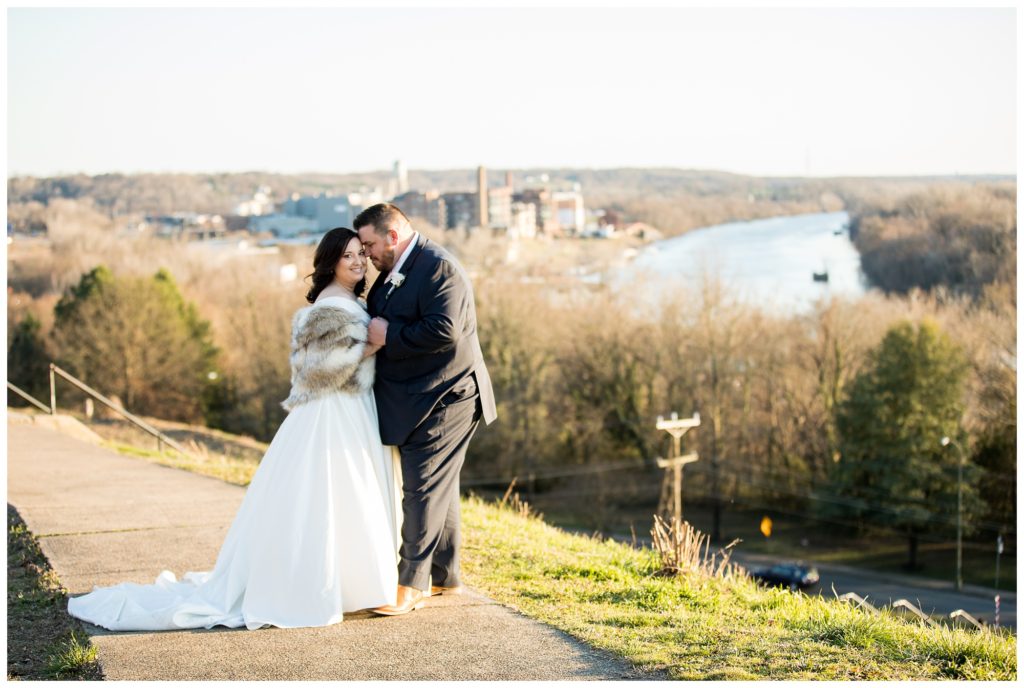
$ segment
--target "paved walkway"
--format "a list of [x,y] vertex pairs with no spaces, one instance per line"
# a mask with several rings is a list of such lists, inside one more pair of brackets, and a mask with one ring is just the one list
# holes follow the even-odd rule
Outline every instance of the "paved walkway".
[[[585,645],[556,630],[529,619],[472,590],[463,596],[431,598],[426,608],[404,617],[384,618],[364,612],[345,616],[345,622],[324,628],[196,631],[114,633],[86,624],[107,679],[140,680],[257,680],[261,679],[352,680],[617,680],[665,678],[656,674],[640,674],[631,665]],[[8,497],[37,537],[57,575],[73,596],[123,580],[150,584],[163,568],[176,572],[211,570],[222,542],[245,490],[214,479],[123,456],[44,426],[18,422],[13,414],[8,423]]]

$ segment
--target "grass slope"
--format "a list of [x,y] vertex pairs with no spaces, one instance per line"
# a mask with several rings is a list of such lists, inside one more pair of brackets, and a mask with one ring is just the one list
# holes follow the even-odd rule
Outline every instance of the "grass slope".
[[[875,616],[840,601],[763,588],[746,578],[725,579],[702,576],[667,578],[654,575],[663,566],[654,550],[638,550],[624,544],[567,533],[521,511],[471,497],[463,501],[463,566],[466,582],[500,602],[596,646],[622,656],[643,669],[662,670],[679,679],[830,679],[941,680],[956,679],[1011,680],[1016,679],[1016,636],[944,627],[928,628],[885,611]],[[257,464],[210,455],[187,458],[112,444],[119,451],[242,485],[247,485]]]
[[666,578],[653,575],[663,566],[656,552],[564,532],[537,519],[472,498],[463,504],[464,569],[467,582],[501,602],[595,646],[622,655],[643,669],[663,669],[678,679],[830,679],[935,679],[1015,680],[1016,676],[1016,636],[948,628],[928,628],[887,613],[872,615],[839,601],[762,588],[746,578],[725,579],[700,576]]

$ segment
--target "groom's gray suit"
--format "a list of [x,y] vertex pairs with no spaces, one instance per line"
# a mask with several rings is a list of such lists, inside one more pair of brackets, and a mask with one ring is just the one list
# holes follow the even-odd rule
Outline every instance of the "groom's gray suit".
[[377,353],[375,392],[382,442],[399,447],[403,478],[403,521],[398,584],[427,590],[431,577],[435,586],[454,587],[460,585],[459,557],[460,537],[459,475],[470,440],[481,418],[488,424],[496,418],[494,396],[478,339],[473,291],[466,272],[446,250],[419,234],[400,270],[405,278],[399,287],[386,282],[388,274],[380,274],[367,295],[369,314],[389,321],[385,346]]

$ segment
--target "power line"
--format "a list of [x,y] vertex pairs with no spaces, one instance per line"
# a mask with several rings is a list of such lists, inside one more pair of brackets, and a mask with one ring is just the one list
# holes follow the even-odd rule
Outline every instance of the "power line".
[[[843,521],[821,516],[813,512],[800,512],[788,510],[774,505],[768,506],[754,503],[748,499],[739,499],[739,503],[744,505],[749,509],[754,509],[789,515],[800,519],[841,526],[848,528],[857,528],[848,521]],[[633,491],[625,488],[600,490],[599,489],[577,490],[537,495],[534,500],[536,504],[544,501],[599,494],[610,496],[629,493],[633,495]],[[878,524],[870,524],[871,530],[890,533],[905,538],[907,534],[906,531]],[[922,533],[918,535],[919,540],[926,542],[941,543],[947,542],[947,539],[937,535],[926,533]]]
[[[754,471],[762,474],[761,482],[745,477],[739,472],[730,473],[731,477],[753,487],[771,491],[778,494],[844,506],[864,511],[897,516],[901,510],[880,506],[866,505],[835,494],[798,492],[791,489],[778,487],[781,476],[773,476],[766,481],[763,476],[769,472],[767,468],[755,465],[743,467],[747,471]],[[628,461],[586,465],[574,468],[565,468],[542,471],[531,472],[527,475],[533,479],[547,479],[630,469],[651,469],[655,464]],[[520,476],[479,478],[462,481],[463,487],[475,487],[489,485],[506,485]],[[977,520],[972,523],[981,529],[996,532],[1004,528],[1005,524],[982,520]],[[928,514],[927,523],[951,526],[955,525],[955,520],[942,519],[937,512],[926,510]],[[708,465],[694,464],[691,470],[706,474],[714,470]],[[901,500],[902,504],[917,505],[926,505],[927,500]],[[607,491],[594,491],[589,494],[614,494]],[[888,494],[876,488],[867,488],[873,489],[880,494]],[[583,490],[579,496],[589,493]],[[616,491],[613,493],[623,493],[626,491]]]
[[[764,488],[780,494],[845,506],[863,511],[870,511],[883,514],[897,515],[901,513],[899,509],[895,509],[878,506],[864,505],[848,499],[843,499],[841,495],[815,493],[807,494],[768,485]],[[928,511],[929,517],[925,522],[951,526],[955,526],[956,521],[939,518],[937,512]],[[1004,525],[978,519],[972,523],[978,527],[987,526],[985,529],[998,531]],[[756,487],[762,486],[752,479],[748,479],[739,474],[735,474],[733,478]],[[920,501],[903,500],[908,504],[921,504]],[[706,472],[711,469],[702,466],[699,470]]]

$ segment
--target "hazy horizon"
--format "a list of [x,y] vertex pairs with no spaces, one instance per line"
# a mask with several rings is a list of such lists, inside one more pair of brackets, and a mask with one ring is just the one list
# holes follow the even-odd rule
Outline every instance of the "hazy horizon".
[[431,8],[290,8],[286,8],[10,8],[8,12],[8,176],[54,177],[71,174],[220,173],[266,170],[281,174],[366,174],[401,158],[410,170],[507,169],[671,169],[717,171],[746,176],[815,178],[1016,175],[1016,10],[1010,8],[639,8]]
[[[819,175],[806,177],[801,175],[760,175],[716,169],[670,167],[666,166],[644,167],[629,165],[578,167],[559,166],[493,167],[485,164],[488,173],[525,172],[554,173],[572,171],[608,172],[629,170],[646,171],[668,171],[701,174],[727,175],[760,179],[800,179],[817,180],[840,179],[869,179],[880,180],[996,178],[1016,179],[1016,173],[923,174],[889,175]],[[43,175],[29,174],[9,174],[9,178],[30,178],[43,179],[68,177],[82,175],[91,177],[106,176],[180,175],[232,175],[259,174],[301,177],[321,175],[348,176],[383,174],[392,174],[392,169],[388,168],[340,171],[336,170],[317,170],[283,171],[268,169],[222,170],[175,170],[171,171],[149,170],[122,171],[112,170],[92,173],[86,172],[63,172]],[[414,167],[407,166],[407,172],[439,173],[474,172],[478,166],[436,168]]]

